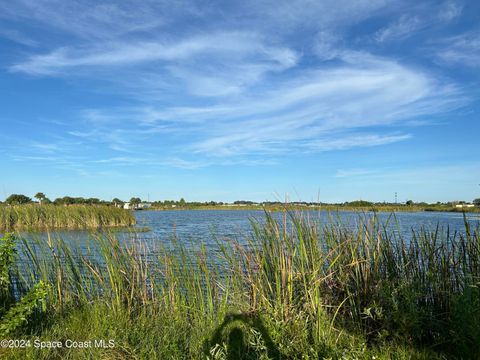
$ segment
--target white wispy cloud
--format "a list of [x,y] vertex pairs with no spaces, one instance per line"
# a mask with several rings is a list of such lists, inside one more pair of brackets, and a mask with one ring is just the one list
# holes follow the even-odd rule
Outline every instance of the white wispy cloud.
[[451,1],[447,1],[443,3],[435,6],[431,4],[412,6],[412,8],[408,13],[404,14],[386,26],[376,31],[373,37],[377,43],[384,43],[403,40],[415,35],[419,32],[429,28],[443,26],[456,19],[462,14],[463,9],[463,5],[459,3]]
[[298,29],[299,27],[312,29],[321,29],[344,26],[347,24],[351,25],[367,18],[375,15],[390,2],[387,0],[359,0],[355,1],[345,0],[338,0],[334,1],[330,0],[323,1],[301,0],[270,0],[264,1],[248,0],[240,2],[237,9],[251,16],[249,18],[256,20],[255,25],[264,28],[272,27],[279,32],[290,32]]
[[259,60],[270,61],[287,68],[295,65],[297,58],[296,53],[286,48],[276,48],[265,45],[257,35],[250,33],[232,32],[228,33],[213,33],[203,36],[197,36],[186,39],[167,42],[141,42],[127,43],[123,42],[103,43],[94,47],[80,48],[63,47],[45,55],[33,55],[28,61],[13,66],[12,70],[36,74],[50,74],[65,68],[88,66],[104,66],[125,65],[155,61],[182,61],[191,59],[201,55],[209,56],[213,54],[233,58],[237,57],[244,58],[248,56],[255,55]]
[[5,28],[1,29],[0,27],[0,38],[5,38],[12,41],[25,46],[31,47],[35,47],[39,46],[39,42],[27,36],[18,30]]
[[86,72],[93,68],[105,72],[117,71],[119,67],[138,66],[155,63],[159,68],[160,73],[172,83],[181,80],[194,96],[222,96],[240,92],[245,88],[259,81],[267,74],[273,72],[280,72],[295,66],[299,58],[298,54],[287,47],[268,44],[267,40],[256,34],[247,32],[217,32],[199,36],[195,36],[180,40],[165,42],[111,42],[84,48],[72,47],[59,48],[47,54],[33,55],[26,61],[11,66],[11,71],[39,75],[75,74],[77,77],[83,68]]
[[[205,132],[205,139],[192,145],[191,149],[196,152],[225,156],[253,152],[277,152],[295,147],[307,150],[325,150],[343,147],[335,138],[335,134],[353,129],[365,129],[381,126],[399,125],[410,118],[447,111],[466,103],[455,89],[440,83],[428,75],[390,61],[377,59],[373,62],[364,64],[360,67],[349,65],[327,70],[309,72],[302,77],[293,79],[260,96],[261,100],[250,98],[234,105],[229,109],[224,106],[207,110],[201,108],[196,115],[192,108],[188,117],[207,121],[210,117],[209,130]],[[407,139],[409,135],[387,136],[374,136],[354,137],[346,141],[355,146],[379,145]],[[319,137],[325,140],[323,147],[313,140]],[[185,116],[183,110],[179,116]],[[334,140],[326,141],[331,136]]]
[[51,153],[60,150],[59,145],[58,145],[54,143],[46,143],[32,142],[29,146],[41,152]]
[[100,164],[104,164],[123,165],[133,165],[137,164],[137,165],[145,162],[145,158],[135,157],[121,157],[117,156],[115,157],[108,158],[102,159],[92,160],[89,162]]
[[411,134],[391,135],[365,134],[357,134],[353,136],[346,136],[336,139],[330,137],[313,141],[309,143],[309,147],[315,150],[320,151],[344,150],[358,147],[369,147],[390,144],[395,142],[402,141],[412,138]]
[[168,17],[161,16],[161,8],[167,4],[147,0],[140,2],[128,0],[116,3],[102,3],[95,1],[89,1],[71,0],[67,2],[60,0],[21,0],[13,2],[1,2],[0,7],[0,18],[4,17],[10,20],[25,20],[31,23],[34,22],[78,37],[96,40],[101,39],[109,39],[130,33],[148,30],[168,23]]
[[480,31],[471,31],[456,36],[448,37],[439,42],[440,47],[436,47],[437,56],[443,63],[473,67],[480,67]]
[[320,59],[325,60],[330,60],[342,57],[345,51],[344,46],[341,42],[342,42],[341,37],[328,31],[320,31],[316,36],[313,46],[313,51]]
[[353,168],[351,169],[338,169],[335,174],[336,179],[337,178],[343,178],[358,177],[368,175],[375,173],[375,170],[366,169],[360,168]]
[[[89,110],[96,133],[71,132],[72,135],[98,138],[115,144],[123,140],[126,147],[135,147],[144,138],[153,138],[158,134],[169,134],[175,139],[182,139],[181,144],[172,148],[180,154],[193,153],[203,157],[216,158],[215,163],[223,162],[225,158],[236,158],[254,154],[274,157],[291,151],[302,152],[341,150],[356,147],[379,146],[410,139],[411,135],[398,129],[407,129],[411,119],[450,111],[464,105],[468,101],[455,86],[440,81],[426,72],[404,66],[397,62],[363,53],[341,50],[342,64],[326,69],[306,70],[267,89],[253,90],[247,95],[236,97],[207,106],[157,108],[152,106],[122,109]],[[134,129],[120,128],[129,122],[142,125]],[[106,120],[108,126],[101,128]]]
[[447,21],[449,21],[459,18],[463,11],[463,4],[457,2],[451,1],[446,1],[440,8],[438,15],[439,19]]
[[392,40],[399,40],[404,39],[414,34],[420,27],[424,26],[424,25],[418,16],[411,16],[403,15],[402,17],[388,26],[381,29],[376,32],[374,37],[377,42],[381,43],[386,42]]
[[110,149],[116,151],[128,153],[132,152],[131,144],[133,139],[132,132],[117,125],[112,129],[111,127],[99,126],[95,123],[86,123],[82,128],[82,130],[75,130],[67,131],[66,134],[71,137],[82,139],[83,144],[101,144],[106,146]]

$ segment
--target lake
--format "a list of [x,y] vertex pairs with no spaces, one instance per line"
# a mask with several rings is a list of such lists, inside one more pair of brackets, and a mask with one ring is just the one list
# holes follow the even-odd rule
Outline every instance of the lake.
[[[219,252],[219,243],[237,241],[242,245],[246,243],[252,231],[251,221],[265,222],[265,215],[264,211],[244,210],[174,210],[170,211],[134,211],[139,232],[116,229],[112,232],[120,242],[130,244],[134,243],[142,245],[141,256],[146,258],[147,262],[158,263],[158,255],[163,254],[162,248],[173,249],[172,239],[179,243],[192,246],[196,252],[203,245],[211,255]],[[423,229],[434,231],[438,225],[442,237],[448,228],[451,237],[454,232],[465,233],[464,217],[462,213],[433,212],[400,212],[393,215],[389,213],[377,213],[378,221],[383,224],[387,223],[387,228],[389,232],[402,235],[407,241],[411,238],[412,229],[417,231]],[[79,256],[103,263],[102,256],[99,256],[96,240],[90,241],[100,232],[84,231],[72,231],[58,230],[49,235],[61,237],[74,254],[74,259]],[[302,214],[310,219],[320,226],[335,223],[352,230],[358,229],[358,225],[373,217],[374,213],[366,213],[347,211],[336,212],[314,211],[303,211]],[[39,232],[20,234],[31,244],[36,255],[48,263],[53,253],[46,247],[48,234]],[[470,213],[465,215],[472,229],[477,229],[480,224],[480,214]],[[23,264],[23,269],[28,270],[32,266],[24,251],[19,251],[19,262]],[[271,215],[278,221],[283,221],[285,212],[276,212]],[[147,226],[151,231],[142,231]],[[18,242],[19,250],[24,247]],[[107,234],[113,230],[106,230]],[[212,259],[218,259],[215,255]]]
[[[149,227],[151,231],[138,234],[136,236],[148,243],[154,243],[160,241],[167,241],[174,236],[181,241],[197,244],[202,243],[213,246],[215,238],[222,240],[235,239],[242,243],[251,230],[251,220],[262,221],[266,218],[264,211],[246,210],[174,210],[172,211],[138,211],[134,213],[137,220],[137,227]],[[412,229],[419,230],[423,227],[434,230],[437,225],[444,229],[449,228],[451,232],[456,231],[465,231],[463,213],[435,212],[399,212],[394,215],[398,224],[398,229],[404,237],[409,237]],[[373,213],[364,214],[350,211],[346,211],[331,213],[324,211],[302,211],[306,216],[322,225],[328,224],[332,219],[352,228],[356,228],[361,218],[372,217]],[[389,222],[389,228],[393,231],[397,231],[397,226],[395,220],[390,213],[377,213],[379,220],[383,223]],[[480,214],[471,213],[466,215],[470,224],[474,227],[480,222]],[[281,222],[284,216],[284,212],[277,212],[272,215]]]
[[[265,215],[264,211],[248,210],[174,210],[170,211],[138,211],[134,212],[137,222],[136,228],[148,227],[150,231],[142,231],[135,233],[120,230],[114,234],[124,242],[135,240],[139,243],[145,244],[154,256],[157,246],[171,244],[172,237],[180,242],[198,247],[202,244],[214,251],[217,247],[217,241],[228,241],[235,240],[244,245],[252,229],[251,221],[265,221]],[[397,212],[393,217],[391,213],[376,213],[382,223],[388,223],[387,228],[393,232],[399,233],[407,239],[411,236],[412,229],[419,230],[423,227],[434,231],[437,225],[444,230],[449,229],[451,234],[455,231],[465,232],[463,213],[435,212]],[[348,228],[357,229],[360,222],[366,218],[371,218],[374,213],[362,213],[350,211],[332,212],[307,210],[301,213],[316,221],[320,226],[328,224],[332,221],[337,222]],[[54,231],[54,233],[81,250],[87,250],[84,240],[92,235],[90,231]],[[480,213],[470,213],[466,215],[469,224],[474,228],[480,224]],[[46,238],[46,234],[38,233],[22,234],[27,237]],[[273,217],[281,222],[285,214],[281,212],[274,212]]]

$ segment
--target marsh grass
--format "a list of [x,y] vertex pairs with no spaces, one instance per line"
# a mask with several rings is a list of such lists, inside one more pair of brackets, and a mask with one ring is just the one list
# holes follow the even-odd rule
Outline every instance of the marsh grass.
[[135,219],[130,211],[110,206],[99,206],[77,205],[66,206],[48,205],[28,204],[30,205],[5,206],[0,206],[0,231],[10,232],[15,231],[43,230],[64,229],[77,229],[110,227],[123,226],[131,226],[135,224]]
[[23,254],[22,265],[12,272],[16,288],[24,292],[40,280],[49,284],[47,313],[35,315],[18,336],[48,340],[114,338],[117,346],[111,349],[3,350],[6,357],[23,358],[185,359],[190,358],[230,359],[298,359],[371,359],[450,358],[475,359],[480,356],[480,257],[479,228],[472,229],[465,221],[465,232],[450,232],[448,228],[422,229],[405,238],[395,231],[395,217],[390,218],[391,224],[381,223],[375,218],[360,214],[355,228],[332,217],[330,223],[324,226],[299,213],[287,212],[279,222],[268,213],[263,221],[253,221],[247,242],[218,240],[215,252],[197,244],[185,245],[174,236],[169,244],[157,247],[154,251],[139,241],[122,242],[113,234],[94,234],[81,249],[66,243],[61,237],[51,237],[47,240],[19,240],[19,253]]

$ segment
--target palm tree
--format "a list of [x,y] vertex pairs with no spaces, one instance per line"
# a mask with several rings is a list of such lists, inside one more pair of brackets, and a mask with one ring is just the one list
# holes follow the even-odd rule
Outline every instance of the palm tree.
[[46,198],[45,194],[41,192],[38,192],[34,197],[39,200],[40,205],[42,204],[42,200],[43,202]]
[[137,197],[132,197],[129,202],[133,209],[137,209],[139,204],[141,203],[141,199]]

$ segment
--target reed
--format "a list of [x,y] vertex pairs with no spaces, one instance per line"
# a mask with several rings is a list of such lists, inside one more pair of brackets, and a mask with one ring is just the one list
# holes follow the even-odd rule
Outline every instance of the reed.
[[450,232],[448,228],[421,229],[404,238],[397,233],[394,215],[387,223],[380,223],[376,217],[360,214],[355,225],[342,223],[332,215],[329,225],[324,226],[300,213],[286,211],[283,221],[276,221],[269,213],[260,221],[252,220],[252,227],[247,239],[218,240],[214,248],[193,244],[187,245],[175,237],[150,248],[134,236],[127,242],[112,234],[93,234],[89,240],[78,245],[53,236],[47,239],[23,239],[17,244],[20,267],[11,270],[16,289],[25,292],[41,280],[48,285],[47,312],[33,317],[28,325],[18,331],[21,337],[46,339],[76,339],[115,338],[115,348],[44,350],[28,349],[4,350],[2,355],[14,358],[70,358],[179,359],[192,358],[229,359],[236,358],[255,359],[336,358],[349,359],[435,359],[454,358],[475,359],[480,356],[480,256],[479,227],[472,229],[466,221],[464,232]]
[[49,230],[64,228],[65,229],[78,229],[123,226],[130,226],[135,224],[135,219],[130,211],[110,206],[98,206],[78,205],[64,206],[31,204],[29,205],[7,206],[0,206],[0,231],[4,231]]

